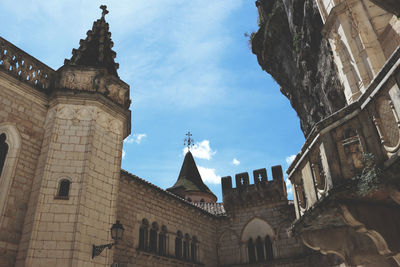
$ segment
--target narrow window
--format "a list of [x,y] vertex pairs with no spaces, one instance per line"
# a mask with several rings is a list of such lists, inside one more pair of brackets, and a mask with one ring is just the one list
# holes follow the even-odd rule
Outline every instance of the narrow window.
[[256,240],[257,259],[258,262],[264,262],[265,260],[264,245],[260,236],[258,236]]
[[175,257],[179,259],[182,257],[182,234],[179,230],[177,233],[177,237],[175,239]]
[[147,220],[145,219],[143,219],[139,231],[139,249],[142,250],[147,250],[148,238],[148,225],[149,225]]
[[60,180],[57,194],[57,198],[64,199],[68,199],[69,195],[70,187],[71,182],[67,179],[64,179]]
[[157,236],[158,226],[156,222],[153,222],[150,230],[150,234],[149,251],[152,252],[156,252],[157,250]]
[[161,228],[161,232],[159,234],[159,254],[163,256],[167,255],[166,254],[166,237],[167,229],[165,225],[164,224]]
[[249,263],[255,263],[256,261],[255,249],[252,238],[250,238],[248,242],[248,249]]
[[2,172],[5,162],[5,161],[8,151],[9,148],[7,143],[6,142],[6,135],[7,134],[3,133],[1,134],[0,135],[0,178],[2,173]]
[[265,242],[266,252],[266,257],[267,261],[272,260],[273,258],[273,249],[271,240],[269,236],[266,236]]
[[193,262],[197,262],[197,238],[194,236],[193,236],[191,244],[191,259]]
[[185,234],[185,239],[183,243],[183,256],[185,260],[189,260],[190,259],[189,256],[189,248],[190,238],[189,234]]

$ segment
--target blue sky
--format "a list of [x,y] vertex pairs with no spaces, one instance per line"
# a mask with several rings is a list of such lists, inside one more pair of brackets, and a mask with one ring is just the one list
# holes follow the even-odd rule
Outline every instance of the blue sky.
[[279,91],[279,86],[267,73],[262,71],[244,33],[250,33],[257,30],[257,10],[253,1],[243,0],[158,0],[130,1],[126,0],[112,1],[4,1],[0,2],[1,24],[0,35],[54,69],[61,67],[65,58],[70,58],[72,48],[78,48],[80,39],[84,39],[94,20],[101,16],[100,4],[106,4],[110,13],[105,17],[109,23],[115,50],[117,54],[116,62],[120,63],[119,76],[131,86],[132,135],[125,140],[122,168],[164,188],[172,186],[176,180],[184,157],[183,140],[187,131],[192,132],[196,144],[192,150],[203,179],[222,202],[220,177],[267,167],[269,179],[271,175],[270,166],[281,164],[285,171],[290,157],[298,152],[304,141],[299,124],[299,120],[288,101]]

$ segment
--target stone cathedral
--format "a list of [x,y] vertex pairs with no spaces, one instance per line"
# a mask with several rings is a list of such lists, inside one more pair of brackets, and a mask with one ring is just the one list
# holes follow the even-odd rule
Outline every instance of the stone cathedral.
[[203,182],[191,152],[187,152],[175,184],[164,190],[120,168],[123,141],[131,132],[131,119],[129,85],[119,79],[111,35],[105,16],[108,12],[104,5],[102,14],[72,54],[57,71],[0,37],[0,267],[17,266],[35,267],[100,266],[126,267],[141,266],[278,266],[282,267],[369,266],[373,267],[400,266],[400,3],[396,0],[257,0],[260,30],[251,35],[252,50],[262,68],[274,77],[298,114],[306,140],[287,172],[293,187],[293,201],[288,200],[282,169],[278,164],[268,172],[265,168],[221,178],[223,202],[217,204],[215,195]]

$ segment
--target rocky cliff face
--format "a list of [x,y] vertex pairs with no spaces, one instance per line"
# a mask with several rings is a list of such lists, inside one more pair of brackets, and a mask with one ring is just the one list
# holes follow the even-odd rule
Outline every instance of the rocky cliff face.
[[255,3],[259,9],[259,30],[252,37],[252,52],[257,55],[258,61],[263,70],[271,74],[281,87],[281,92],[289,99],[292,106],[296,111],[300,119],[302,131],[306,137],[316,122],[328,116],[346,105],[343,89],[338,79],[329,43],[321,34],[323,25],[317,7],[312,0],[259,0]]

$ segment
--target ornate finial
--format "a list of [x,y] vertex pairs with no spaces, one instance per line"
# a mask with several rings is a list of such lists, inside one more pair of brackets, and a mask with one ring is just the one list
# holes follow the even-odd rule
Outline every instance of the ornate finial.
[[188,150],[189,152],[190,150],[190,148],[193,144],[194,140],[190,137],[193,135],[189,132],[187,133],[186,134],[187,138],[184,139],[184,145],[187,146]]
[[104,10],[102,12],[102,17],[100,18],[104,20],[105,19],[105,15],[109,13],[108,9],[107,11],[107,6],[106,5],[102,5],[101,4],[100,9]]

